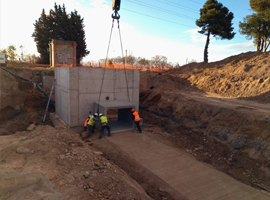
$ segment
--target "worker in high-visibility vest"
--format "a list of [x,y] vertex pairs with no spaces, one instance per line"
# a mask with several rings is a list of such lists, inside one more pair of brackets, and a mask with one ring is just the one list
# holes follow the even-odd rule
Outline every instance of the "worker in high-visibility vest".
[[86,119],[84,123],[84,131],[87,131],[87,127],[88,129],[87,125],[91,115],[89,115]]
[[104,116],[101,112],[99,115],[100,118],[101,128],[99,136],[99,139],[101,139],[103,134],[104,134],[104,129],[106,128],[108,132],[108,136],[110,137],[111,135],[110,130],[110,126],[108,124],[108,120],[106,116]]
[[140,118],[138,112],[136,111],[132,108],[131,110],[133,119],[134,120],[136,125],[138,129],[138,133],[142,133],[142,131],[140,127]]
[[93,133],[95,129],[95,124],[94,117],[96,116],[92,115],[89,115],[89,120],[87,124],[88,126],[88,133],[86,138],[89,138],[90,137],[90,133]]

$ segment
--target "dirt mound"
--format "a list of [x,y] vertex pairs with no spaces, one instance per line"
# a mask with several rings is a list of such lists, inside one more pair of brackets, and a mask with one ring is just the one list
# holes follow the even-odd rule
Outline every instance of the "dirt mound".
[[0,190],[0,199],[7,197],[10,199],[20,199],[19,196],[28,197],[34,199],[89,199],[150,199],[141,187],[122,170],[102,156],[102,152],[97,151],[86,143],[82,142],[78,134],[69,131],[61,127],[37,126],[34,130],[30,131],[18,132],[16,134],[5,136],[1,136],[0,147],[0,164],[1,168],[0,175],[1,179],[0,183],[3,187]]
[[185,66],[181,67],[173,72],[170,72],[170,76],[180,78],[186,78],[186,80],[190,82],[190,85],[195,87],[200,90],[206,93],[218,95],[225,97],[230,97],[237,98],[235,97],[247,98],[253,100],[257,100],[261,102],[270,102],[269,94],[270,88],[270,60],[269,58],[270,52],[265,53],[257,52],[248,52],[236,56],[230,57],[218,62],[208,63],[192,63]]
[[148,89],[152,86],[157,89],[166,90],[179,90],[196,91],[209,94],[209,95],[233,98],[239,98],[249,100],[255,100],[261,102],[270,102],[270,58],[269,60],[270,52],[265,53],[257,52],[249,52],[227,58],[221,61],[210,63],[192,63],[178,68],[171,72],[165,73],[161,73],[141,72],[141,90]]

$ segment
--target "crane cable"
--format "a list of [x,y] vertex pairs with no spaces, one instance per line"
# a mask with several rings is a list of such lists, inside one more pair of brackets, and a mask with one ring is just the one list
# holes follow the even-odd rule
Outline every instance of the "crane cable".
[[[119,32],[120,42],[121,46],[122,56],[124,58],[123,50],[122,43],[121,34],[120,30],[119,19],[117,19]],[[125,66],[126,62],[124,62],[124,67],[126,82],[127,88],[127,92],[129,103],[130,101],[130,99],[128,87],[128,82],[126,73],[126,69]]]
[[[105,71],[107,62],[108,56],[110,45],[112,32],[114,25],[114,20],[115,18],[113,17],[111,30],[110,33],[108,46],[107,51],[105,62],[105,68],[104,66],[102,81],[99,95],[98,104],[98,108],[97,112],[99,113],[100,100],[103,84],[105,75]],[[120,42],[122,54],[122,58],[124,59],[123,49],[122,44],[121,34],[120,30],[119,19],[121,17],[117,18],[119,32]],[[124,61],[124,66],[125,76],[127,88],[127,92],[129,103],[130,101],[130,100],[128,88],[128,82],[126,72],[125,63]]]

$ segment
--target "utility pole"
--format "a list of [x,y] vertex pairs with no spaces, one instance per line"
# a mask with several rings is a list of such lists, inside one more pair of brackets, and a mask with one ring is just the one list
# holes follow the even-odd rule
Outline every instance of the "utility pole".
[[127,63],[127,50],[125,50],[126,54],[125,59],[125,66]]

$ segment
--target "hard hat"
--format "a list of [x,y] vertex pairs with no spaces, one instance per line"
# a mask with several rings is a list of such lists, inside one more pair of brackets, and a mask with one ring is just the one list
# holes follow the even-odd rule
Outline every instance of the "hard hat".
[[89,119],[91,116],[92,115],[89,115]]
[[98,116],[98,113],[95,113],[94,116]]
[[131,111],[132,112],[136,111],[132,108]]
[[100,113],[99,116],[102,116],[102,113]]

